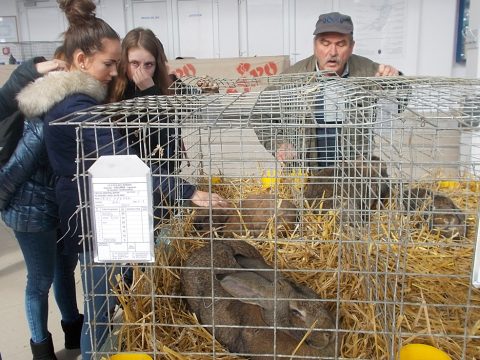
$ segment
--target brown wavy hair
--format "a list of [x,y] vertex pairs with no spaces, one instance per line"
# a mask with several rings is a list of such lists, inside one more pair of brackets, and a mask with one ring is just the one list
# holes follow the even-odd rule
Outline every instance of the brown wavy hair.
[[150,29],[138,27],[128,32],[122,42],[122,53],[118,68],[118,75],[113,81],[111,91],[112,96],[111,101],[119,101],[123,99],[124,94],[128,81],[127,73],[128,61],[128,54],[131,49],[136,48],[142,48],[149,52],[156,60],[155,70],[153,76],[154,83],[160,90],[163,95],[171,94],[169,87],[171,81],[168,75],[168,72],[166,64],[167,60],[162,43]]
[[92,0],[57,0],[60,9],[64,12],[69,23],[68,29],[64,32],[64,39],[63,48],[65,59],[69,64],[73,64],[73,57],[76,50],[82,50],[88,57],[97,51],[101,51],[103,48],[102,40],[106,39],[121,40],[116,31],[101,18],[97,18],[95,14],[96,6]]

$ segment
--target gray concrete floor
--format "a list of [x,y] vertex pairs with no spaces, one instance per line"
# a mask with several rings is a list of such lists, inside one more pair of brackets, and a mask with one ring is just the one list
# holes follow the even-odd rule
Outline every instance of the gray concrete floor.
[[[27,323],[25,318],[24,303],[24,293],[26,281],[26,272],[23,257],[18,244],[9,228],[0,220],[0,289],[1,287],[0,314],[1,331],[0,342],[0,352],[2,360],[24,360],[32,358],[29,343],[30,335]],[[55,348],[58,360],[77,360],[81,358],[78,350],[68,350],[64,349],[64,335],[60,323],[60,315],[51,291],[49,306],[49,330],[52,334]],[[77,270],[77,299],[81,310],[83,306],[81,284],[79,274]]]

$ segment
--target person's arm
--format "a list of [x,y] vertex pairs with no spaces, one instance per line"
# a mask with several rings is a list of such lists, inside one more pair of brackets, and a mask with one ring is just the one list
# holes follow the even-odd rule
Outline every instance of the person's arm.
[[[282,126],[283,118],[282,120],[281,104],[281,100],[279,96],[274,98],[273,94],[279,93],[273,90],[264,90],[263,93],[267,101],[271,103],[271,105],[267,111],[262,110],[261,107],[253,110],[251,114],[251,125],[259,141],[267,151],[271,153],[276,159],[281,161],[292,160],[295,156],[295,151],[293,145],[288,142],[285,136],[285,132],[286,128]],[[262,103],[262,93],[259,97],[258,104]]]
[[15,99],[16,95],[26,86],[31,82],[49,72],[57,70],[65,70],[66,66],[64,61],[58,60],[52,60],[46,61],[46,59],[42,57],[37,57],[24,62],[18,66],[11,75],[10,77],[0,90],[0,121],[5,118],[11,115],[18,110],[18,105]]
[[15,99],[16,95],[27,85],[32,81],[41,76],[36,69],[35,64],[38,59],[46,60],[42,58],[35,58],[27,61],[18,66],[12,73],[9,78],[0,90],[0,119],[3,119],[11,115],[18,110],[18,105]]
[[7,163],[0,169],[0,209],[5,209],[20,186],[30,178],[38,168],[39,160],[42,156],[45,156],[45,150],[43,139],[43,121],[26,121],[24,135],[20,140],[14,152]]
[[[166,200],[169,204],[184,200],[190,200],[195,204],[199,206],[209,206],[211,201],[213,207],[223,206],[223,198],[216,194],[211,194],[196,189],[194,185],[177,176],[172,176],[159,166],[151,169],[153,177],[153,190],[160,192],[162,198]],[[120,135],[117,128],[113,127],[99,127],[95,128],[84,128],[82,132],[83,146],[83,153],[91,159],[95,159],[103,155],[115,155],[136,154],[134,150],[128,144],[125,138]],[[84,95],[79,95],[74,104],[68,106],[68,111],[74,113],[91,107],[97,104],[94,99]],[[54,128],[63,132],[70,131],[75,126],[59,126]],[[80,123],[86,119],[86,115],[75,120]]]

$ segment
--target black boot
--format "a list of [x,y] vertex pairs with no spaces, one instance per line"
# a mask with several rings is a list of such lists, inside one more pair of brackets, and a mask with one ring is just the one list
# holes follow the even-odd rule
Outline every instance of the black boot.
[[67,323],[61,320],[61,325],[63,330],[65,334],[65,349],[80,349],[80,341],[81,333],[83,325],[84,317],[81,313],[80,316],[76,321]]
[[35,343],[30,340],[31,351],[32,351],[33,356],[33,360],[57,360],[54,350],[51,334],[49,332],[48,338],[42,342],[40,343]]

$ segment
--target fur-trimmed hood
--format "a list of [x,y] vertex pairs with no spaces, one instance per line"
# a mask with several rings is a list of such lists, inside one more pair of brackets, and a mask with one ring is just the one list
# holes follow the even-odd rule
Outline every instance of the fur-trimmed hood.
[[80,71],[65,72],[61,71],[50,72],[50,73],[30,84],[19,93],[17,97],[19,108],[26,118],[30,118],[39,116],[45,113],[55,105],[70,95],[81,93],[90,96],[99,102],[105,101],[107,91],[106,87],[100,82],[88,74]]

